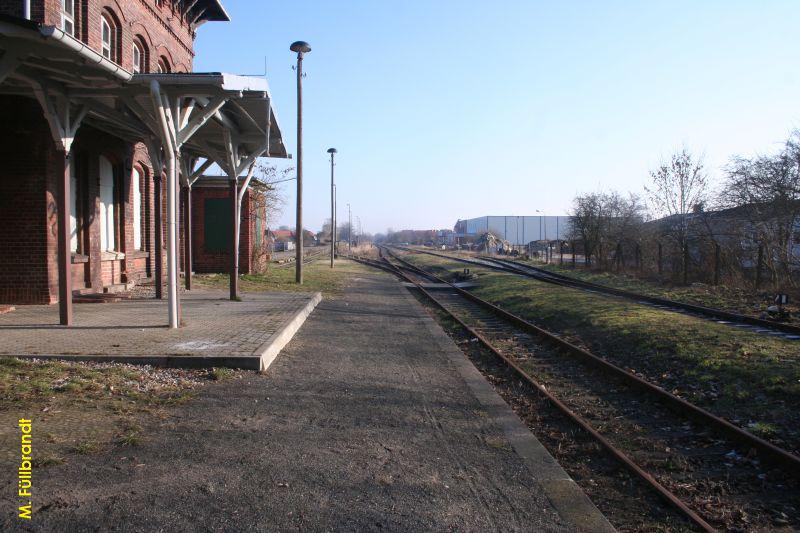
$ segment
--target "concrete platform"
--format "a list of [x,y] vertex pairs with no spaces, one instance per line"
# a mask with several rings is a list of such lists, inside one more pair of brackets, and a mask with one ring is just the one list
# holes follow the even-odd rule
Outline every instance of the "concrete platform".
[[224,291],[195,290],[182,294],[182,327],[174,331],[166,327],[167,302],[151,299],[136,299],[113,303],[74,304],[74,326],[68,328],[58,325],[58,306],[18,306],[15,311],[0,315],[0,355],[27,357],[114,361],[177,367],[224,367],[265,370],[321,300],[320,293],[256,293],[244,295],[241,302],[230,301]]
[[102,456],[87,456],[36,472],[37,504],[36,527],[46,530],[80,530],[97,528],[151,531],[178,526],[182,530],[319,531],[611,531],[611,526],[426,312],[398,282],[388,275],[370,272],[352,279],[343,296],[323,301],[267,373],[209,385],[197,399],[172,411],[167,419],[146,430],[148,437],[137,449],[120,448]]

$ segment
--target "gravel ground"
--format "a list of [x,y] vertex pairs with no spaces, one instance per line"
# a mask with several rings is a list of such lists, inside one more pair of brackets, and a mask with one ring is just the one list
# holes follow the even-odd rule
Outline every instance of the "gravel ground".
[[[167,420],[154,422],[141,446],[114,449],[109,454],[89,456],[34,472],[34,519],[29,529],[62,530],[480,530],[559,531],[569,529],[543,492],[536,477],[509,444],[503,431],[488,415],[444,354],[434,347],[422,318],[424,311],[407,296],[397,283],[379,273],[354,279],[344,298],[322,302],[266,375],[252,375],[207,386],[195,401],[173,409]],[[0,529],[12,530],[21,524],[10,512],[0,521]],[[0,503],[7,509],[17,506],[10,490],[0,495]],[[15,485],[12,472],[2,473],[6,486]]]

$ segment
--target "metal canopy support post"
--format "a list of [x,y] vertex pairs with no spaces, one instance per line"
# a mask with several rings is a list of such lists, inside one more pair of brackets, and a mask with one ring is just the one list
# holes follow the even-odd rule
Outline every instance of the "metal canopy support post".
[[167,179],[166,195],[167,209],[167,276],[168,310],[169,328],[175,328],[179,326],[178,310],[177,259],[176,225],[177,225],[176,212],[177,170],[179,151],[175,129],[175,122],[170,109],[168,99],[162,92],[158,82],[154,79],[151,83],[151,96],[159,122],[161,141],[164,147]]
[[[227,96],[218,97],[206,102],[201,110],[197,109],[198,99],[192,96],[171,97],[162,90],[158,80],[153,79],[150,83],[150,93],[157,121],[157,129],[164,151],[164,160],[167,172],[167,272],[169,323],[170,328],[178,328],[180,321],[180,306],[178,288],[178,192],[181,161],[181,148],[211,117],[220,117],[220,108],[229,100]],[[188,185],[192,177],[184,170],[184,182]],[[187,234],[187,240],[191,237]]]
[[[181,183],[183,210],[184,238],[184,247],[183,251],[184,267],[184,286],[187,291],[191,291],[192,281],[192,270],[193,266],[192,257],[192,185],[213,162],[211,159],[207,159],[203,165],[197,170],[192,170],[194,167],[194,159],[188,159],[184,157],[181,161]],[[189,119],[184,116],[184,120]]]
[[153,168],[153,174],[154,186],[153,190],[154,212],[154,261],[155,271],[154,275],[155,295],[156,299],[163,299],[163,266],[162,203],[161,189],[163,172],[163,160],[160,145],[156,139],[151,139],[146,142],[149,157]]
[[183,203],[184,229],[184,271],[185,289],[190,292],[192,283],[192,240],[191,221],[192,215],[191,211],[192,207],[191,192],[191,187],[187,185],[182,187]]
[[235,300],[239,298],[238,286],[239,264],[240,228],[241,216],[241,207],[244,196],[254,173],[256,156],[247,159],[251,160],[247,175],[240,189],[236,178],[230,180],[230,195],[232,199],[232,223],[230,273],[230,299]]
[[231,300],[238,300],[238,253],[237,238],[239,230],[238,192],[236,179],[229,179],[229,192],[231,200],[231,218],[232,234],[230,256],[230,281],[229,286],[230,292],[229,296]]
[[154,224],[155,256],[154,260],[155,264],[155,299],[163,299],[163,242],[162,195],[163,169],[154,178]]
[[67,94],[54,90],[35,80],[30,80],[33,91],[43,110],[56,146],[62,157],[62,164],[59,172],[57,188],[57,197],[58,227],[57,231],[58,251],[59,303],[59,317],[61,325],[70,326],[73,322],[70,238],[71,231],[69,214],[71,202],[70,179],[70,154],[73,141],[77,131],[88,111],[87,106],[79,106],[76,114],[71,116],[71,103]]
[[[225,157],[217,163],[227,172],[230,186],[232,229],[229,290],[230,288],[230,300],[237,300],[239,296],[238,288],[241,205],[244,197],[254,173],[257,159],[262,156],[269,157],[270,126],[269,119],[265,129],[265,142],[246,157],[243,152],[243,147],[239,145],[239,140],[228,127],[223,131],[225,151]],[[241,186],[238,185],[238,177],[247,168],[247,174]],[[269,118],[270,100],[268,96],[266,101]]]

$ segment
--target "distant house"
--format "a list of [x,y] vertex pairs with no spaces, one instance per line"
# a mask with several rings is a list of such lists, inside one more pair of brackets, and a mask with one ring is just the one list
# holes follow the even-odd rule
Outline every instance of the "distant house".
[[[229,272],[232,228],[230,188],[228,177],[219,176],[201,176],[192,187],[193,267],[195,272],[202,273]],[[261,183],[252,180],[242,200],[240,228],[239,273],[257,273],[265,269],[270,251],[266,241],[266,214]]]
[[305,246],[315,246],[319,244],[319,240],[316,234],[309,230],[304,230],[303,233],[304,238],[303,242]]
[[290,251],[295,249],[295,236],[293,231],[289,230],[270,230],[270,236],[273,242],[274,251]]

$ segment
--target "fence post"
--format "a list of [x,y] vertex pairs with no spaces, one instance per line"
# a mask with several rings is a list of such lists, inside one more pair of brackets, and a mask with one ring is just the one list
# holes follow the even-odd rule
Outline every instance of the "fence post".
[[684,243],[683,248],[683,285],[688,285],[688,270],[689,258],[688,243]]
[[719,244],[715,242],[714,244],[715,250],[714,273],[714,285],[718,285],[720,278],[720,258],[721,252]]
[[662,263],[663,255],[662,244],[659,240],[658,243],[658,252],[657,265],[657,269],[659,276],[660,278],[663,272],[663,261]]
[[755,288],[758,290],[761,284],[762,273],[763,251],[763,245],[759,243],[757,262],[756,273]]
[[641,255],[641,248],[639,243],[637,241],[635,251],[635,266],[637,271],[640,271],[642,266]]

